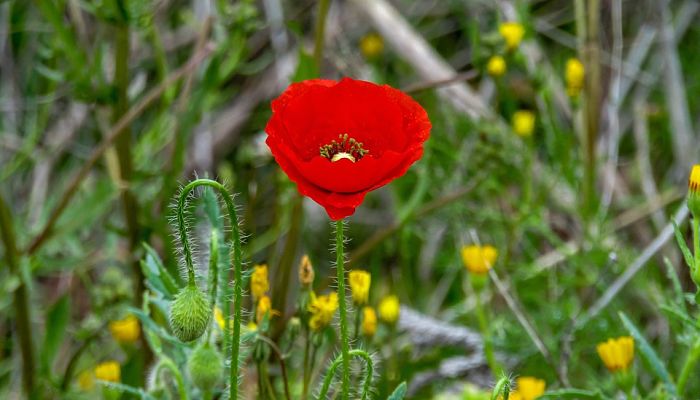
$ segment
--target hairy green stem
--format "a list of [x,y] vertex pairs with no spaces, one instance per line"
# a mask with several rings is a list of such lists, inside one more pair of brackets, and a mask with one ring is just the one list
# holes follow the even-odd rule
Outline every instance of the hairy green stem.
[[347,308],[345,282],[344,260],[344,231],[343,220],[336,221],[336,260],[337,278],[339,302],[340,324],[341,350],[343,367],[342,376],[342,399],[347,400],[349,395],[350,377],[349,348],[349,344],[347,320]]
[[159,375],[162,369],[166,369],[171,372],[176,382],[177,386],[179,399],[184,400],[188,400],[189,398],[184,381],[184,380],[180,371],[173,361],[163,356],[159,362],[156,368],[156,376],[160,376]]
[[309,356],[311,340],[308,329],[306,329],[305,340],[304,356],[303,363],[303,375],[302,396],[302,400],[306,400],[308,397],[308,393],[310,374],[309,360]]
[[191,182],[183,188],[178,201],[178,227],[184,255],[190,281],[194,282],[194,271],[191,251],[187,237],[184,214],[187,196],[195,187],[206,186],[217,190],[225,202],[231,226],[231,260],[233,264],[234,294],[233,303],[234,307],[233,324],[231,324],[229,308],[230,302],[225,309],[225,332],[230,349],[227,354],[230,362],[229,389],[229,400],[238,400],[238,385],[240,338],[240,325],[242,309],[242,256],[240,232],[235,206],[231,196],[223,185],[213,180],[207,179],[198,179]]
[[[218,257],[219,253],[218,244],[218,234],[216,228],[211,231],[210,244],[209,269],[208,273],[210,279],[209,284],[210,306],[213,310],[216,306],[218,287]],[[209,341],[211,329],[207,329],[207,342]]]
[[[362,400],[367,400],[374,372],[373,367],[373,362],[367,351],[356,349],[348,352],[348,355],[362,358],[365,360],[367,369],[366,372],[366,378],[363,385],[363,391],[361,397]],[[349,362],[349,358],[339,354],[330,366],[317,399],[325,399],[336,369],[342,363]]]
[[319,75],[321,71],[323,59],[323,51],[325,35],[325,29],[326,21],[330,5],[330,0],[319,0],[318,7],[315,31],[314,59],[315,63],[315,69],[316,75]]
[[0,231],[3,244],[5,248],[4,252],[10,275],[19,278],[20,283],[14,292],[14,304],[17,323],[16,322],[17,337],[20,347],[22,358],[22,379],[25,392],[30,397],[34,389],[35,375],[35,353],[33,345],[29,301],[28,289],[20,270],[18,251],[16,244],[16,238],[10,210],[3,197],[0,195]]

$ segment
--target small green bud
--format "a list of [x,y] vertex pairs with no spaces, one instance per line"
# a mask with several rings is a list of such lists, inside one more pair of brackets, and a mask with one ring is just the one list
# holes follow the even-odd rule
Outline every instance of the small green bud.
[[184,342],[190,342],[200,337],[205,331],[209,324],[212,313],[208,302],[204,293],[194,285],[188,285],[180,290],[171,304],[170,315],[170,325],[173,332],[177,338]]
[[218,352],[207,343],[198,347],[192,352],[188,362],[189,373],[193,383],[200,389],[205,390],[210,390],[219,383],[223,374],[223,362],[221,357]]

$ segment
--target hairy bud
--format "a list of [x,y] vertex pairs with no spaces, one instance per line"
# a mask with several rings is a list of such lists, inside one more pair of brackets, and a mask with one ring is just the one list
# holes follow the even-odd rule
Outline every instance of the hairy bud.
[[200,337],[205,331],[209,323],[212,313],[208,302],[204,293],[194,285],[188,285],[180,290],[175,299],[171,304],[170,315],[170,325],[173,332],[177,338],[184,342],[190,342]]
[[199,388],[203,390],[209,390],[216,386],[220,381],[223,374],[223,362],[221,357],[218,352],[207,343],[196,348],[192,353],[188,361],[188,365],[189,373],[193,383]]

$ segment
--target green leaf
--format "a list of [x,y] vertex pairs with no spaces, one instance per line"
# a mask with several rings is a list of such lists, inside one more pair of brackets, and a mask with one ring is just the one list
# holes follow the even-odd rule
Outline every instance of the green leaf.
[[684,310],[686,310],[685,298],[683,290],[680,282],[676,273],[675,269],[668,258],[664,257],[664,263],[666,267],[666,274],[668,278],[671,282],[673,286],[675,297],[675,303]]
[[312,55],[307,53],[300,46],[300,50],[298,56],[298,61],[297,68],[294,74],[292,81],[295,82],[299,82],[304,80],[313,78],[318,76],[318,72],[316,66],[315,61]]
[[547,392],[539,397],[537,399],[601,399],[601,400],[606,398],[598,391],[591,391],[579,389],[561,389],[563,390],[551,391]]
[[619,316],[625,326],[634,338],[637,347],[641,356],[648,364],[651,369],[651,372],[665,384],[669,392],[674,395],[677,393],[676,388],[665,366],[656,353],[641,333],[624,312],[620,312]]
[[66,331],[66,327],[69,321],[70,315],[70,299],[68,295],[64,295],[55,303],[47,313],[46,322],[46,333],[41,353],[41,366],[43,370],[47,372],[51,371],[52,363],[65,336]]
[[397,386],[393,393],[386,399],[388,400],[402,400],[404,397],[406,393],[407,389],[407,385],[405,381],[403,382]]
[[682,233],[679,228],[675,220],[672,220],[675,235],[678,245],[682,252],[687,265],[691,270],[691,272],[694,271],[695,267],[694,259],[690,250],[686,243]]
[[146,283],[152,291],[162,294],[165,299],[172,300],[178,291],[179,290],[179,286],[176,280],[166,269],[156,251],[146,243],[143,244],[146,254],[145,260],[141,260],[141,266],[145,277]]
[[493,389],[491,395],[491,400],[496,400],[502,395],[504,399],[508,400],[510,392],[511,384],[511,380],[509,376],[503,374],[503,376],[498,380]]

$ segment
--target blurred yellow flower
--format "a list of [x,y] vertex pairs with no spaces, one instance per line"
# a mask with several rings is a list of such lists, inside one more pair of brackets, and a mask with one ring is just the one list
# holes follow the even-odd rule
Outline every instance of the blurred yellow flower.
[[349,283],[351,290],[353,302],[357,305],[363,305],[368,302],[369,292],[371,281],[371,275],[369,272],[361,270],[351,270],[349,273]]
[[615,339],[611,338],[597,345],[597,350],[598,354],[607,368],[612,372],[620,370],[626,370],[632,363],[634,356],[634,339],[629,336],[624,336]]
[[329,325],[339,305],[337,292],[333,292],[327,295],[316,296],[315,293],[311,292],[311,298],[308,306],[308,310],[311,314],[309,322],[309,327],[314,331],[318,331]]
[[264,296],[269,289],[268,268],[266,264],[260,265],[255,265],[251,278],[251,292],[254,299],[258,299]]
[[313,284],[314,279],[315,275],[313,267],[308,256],[309,255],[303,255],[299,265],[299,280],[302,286],[309,287]]
[[360,44],[360,49],[365,58],[371,59],[379,56],[383,52],[384,46],[383,38],[379,34],[375,33],[369,33],[362,37]]
[[375,334],[377,326],[377,316],[375,311],[372,307],[366,306],[363,309],[362,330],[362,334],[366,336],[372,336]]
[[257,331],[258,327],[258,326],[255,322],[251,321],[247,324],[247,326],[246,327],[248,331],[253,332]]
[[578,96],[578,95],[583,88],[585,80],[585,70],[584,66],[581,61],[575,58],[571,58],[567,60],[565,73],[565,77],[567,89],[567,93],[572,97]]
[[215,307],[214,312],[214,318],[216,322],[220,329],[224,330],[225,322],[224,317],[222,311],[219,307]]
[[257,304],[256,311],[256,319],[259,324],[265,316],[268,312],[270,319],[272,316],[279,315],[279,312],[272,310],[272,305],[271,300],[269,296],[265,295],[259,299]]
[[535,125],[535,120],[536,118],[534,113],[530,111],[524,110],[519,110],[514,113],[512,119],[512,128],[516,134],[522,137],[530,137],[533,133]]
[[86,370],[81,372],[78,376],[77,380],[78,386],[82,391],[91,391],[94,387],[94,377],[93,372],[89,370]]
[[522,40],[525,32],[524,28],[521,24],[514,22],[504,22],[499,27],[499,31],[504,40],[506,44],[507,49],[512,50],[518,47]]
[[117,361],[112,360],[101,363],[96,366],[94,372],[95,379],[111,382],[120,382],[121,378],[121,374],[120,365]]
[[400,313],[400,304],[398,298],[394,295],[389,295],[382,299],[379,305],[379,315],[382,320],[390,324],[394,324],[398,321]]
[[526,376],[524,377],[520,377],[516,379],[516,390],[511,393],[509,397],[510,400],[535,400],[545,392],[546,384],[544,380]]
[[488,74],[494,77],[499,77],[505,74],[507,69],[507,65],[505,59],[501,56],[496,55],[491,57],[488,61],[487,66],[487,70]]
[[481,275],[485,274],[493,267],[498,255],[497,249],[489,245],[482,246],[476,245],[471,245],[467,246],[463,246],[461,250],[461,255],[464,266],[469,272]]
[[120,320],[111,321],[108,325],[109,330],[113,338],[120,343],[126,343],[135,342],[140,336],[140,326],[138,318],[131,314]]

